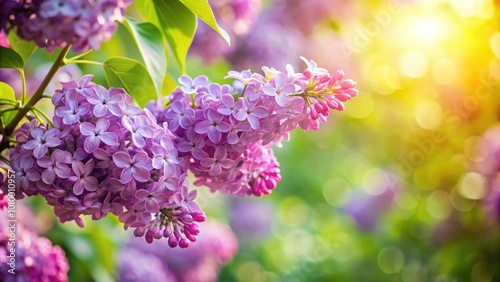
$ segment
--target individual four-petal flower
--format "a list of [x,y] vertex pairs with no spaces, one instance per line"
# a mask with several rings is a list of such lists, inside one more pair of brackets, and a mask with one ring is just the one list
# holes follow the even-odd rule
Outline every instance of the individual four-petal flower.
[[109,121],[105,119],[102,119],[97,122],[95,126],[89,122],[85,122],[80,125],[80,130],[81,134],[87,137],[84,142],[84,148],[87,153],[92,153],[97,150],[99,146],[101,141],[106,144],[112,146],[110,145],[115,145],[118,141],[117,137],[113,132],[107,132],[110,125]]

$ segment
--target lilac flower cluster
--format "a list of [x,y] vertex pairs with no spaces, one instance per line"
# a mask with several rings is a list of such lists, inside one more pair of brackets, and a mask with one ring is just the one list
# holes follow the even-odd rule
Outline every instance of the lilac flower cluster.
[[[9,227],[6,219],[8,215],[5,207],[0,210],[0,249],[0,273],[2,273],[2,281],[9,282],[25,281],[46,282],[59,282],[68,281],[67,273],[69,269],[69,266],[63,250],[57,246],[53,246],[51,242],[46,238],[40,237],[25,227],[22,221],[18,221],[16,225],[15,266],[15,274],[9,274],[7,270],[11,269],[9,257],[12,246],[9,242]],[[1,203],[4,200],[0,199],[0,206],[4,206]],[[4,195],[0,195],[1,199]]]
[[309,67],[301,73],[296,73],[291,66],[287,66],[287,72],[283,73],[271,68],[263,67],[264,75],[247,71],[240,72],[231,71],[227,77],[236,79],[241,86],[238,90],[228,85],[209,84],[206,77],[201,76],[194,79],[184,76],[178,80],[182,84],[169,98],[169,105],[165,110],[157,103],[150,103],[148,107],[159,122],[167,122],[170,130],[175,136],[175,147],[179,150],[180,166],[185,170],[191,170],[196,177],[196,185],[205,185],[213,190],[242,196],[246,194],[260,196],[271,193],[281,179],[279,165],[270,146],[280,143],[283,139],[288,139],[290,132],[299,126],[305,130],[318,130],[320,122],[326,122],[330,109],[343,110],[343,103],[357,95],[354,81],[345,78],[343,71],[338,71],[331,75],[324,69],[317,67],[316,62],[303,59]]
[[[229,226],[220,222],[208,220],[200,226],[204,230],[198,237],[197,243],[184,250],[167,248],[167,242],[159,240],[149,244],[145,244],[143,240],[139,240],[134,237],[120,252],[120,257],[125,258],[119,261],[118,277],[124,277],[118,281],[138,281],[125,279],[125,277],[132,277],[144,271],[140,269],[151,269],[151,266],[144,265],[149,262],[156,267],[142,277],[140,281],[151,281],[206,282],[217,281],[218,274],[221,267],[229,262],[236,255],[238,248],[238,239]],[[133,263],[124,259],[133,256]],[[170,278],[167,280],[161,280],[165,276]],[[176,279],[171,278],[172,273]],[[158,262],[161,262],[161,266],[158,266]]]
[[182,85],[169,96],[169,105],[165,110],[162,103],[151,102],[145,110],[133,105],[132,97],[120,89],[107,89],[91,82],[92,75],[83,76],[79,81],[62,83],[63,87],[52,96],[52,102],[55,107],[53,121],[45,125],[33,120],[21,126],[14,134],[17,144],[11,151],[11,167],[15,172],[19,191],[18,198],[41,194],[54,209],[61,222],[74,220],[80,227],[84,225],[81,215],[91,215],[94,220],[100,219],[110,212],[118,216],[125,228],[133,227],[135,237],[145,237],[147,243],[165,237],[170,246],[188,247],[200,232],[197,223],[206,220],[195,201],[197,191],[189,191],[186,177],[188,169],[195,174],[197,185],[205,185],[213,191],[243,195],[260,196],[271,193],[281,179],[279,165],[271,148],[289,137],[289,133],[299,126],[305,130],[317,130],[321,122],[325,122],[331,109],[342,110],[344,103],[357,94],[354,81],[345,78],[341,70],[331,75],[314,62],[305,60],[308,68],[297,74],[290,65],[285,73],[264,66],[264,75],[247,71],[229,73],[228,78],[235,78],[240,87],[210,83],[204,75],[194,79],[184,76],[179,79]]
[[108,41],[117,28],[115,21],[123,21],[124,12],[126,7],[131,4],[132,0],[108,0],[104,1],[82,0],[33,0],[29,1],[11,0],[5,0],[0,6],[2,13],[2,19],[0,23],[0,31],[16,27],[18,36],[25,40],[34,40],[39,47],[47,48],[50,52],[55,48],[72,44],[72,50],[76,52],[83,52],[89,49],[99,49],[102,41]]
[[52,125],[39,124],[34,120],[21,126],[14,134],[18,145],[11,152],[11,167],[16,173],[20,197],[41,194],[54,209],[61,222],[74,220],[79,226],[84,226],[80,215],[92,215],[93,220],[98,220],[110,212],[117,215],[126,228],[132,227],[136,236],[144,236],[149,243],[155,238],[167,237],[170,246],[188,247],[191,241],[195,241],[199,231],[197,223],[205,220],[205,216],[194,201],[197,191],[188,191],[186,173],[180,169],[178,154],[173,142],[174,137],[165,123],[160,126],[148,110],[132,105],[132,97],[120,89],[111,88],[107,89],[91,82],[92,76],[87,74],[78,81],[62,83],[63,88],[56,91],[52,98],[55,109]]

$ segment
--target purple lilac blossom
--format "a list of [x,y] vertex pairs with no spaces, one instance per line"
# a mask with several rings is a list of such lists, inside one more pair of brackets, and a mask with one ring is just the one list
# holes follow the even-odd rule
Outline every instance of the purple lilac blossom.
[[117,280],[119,282],[159,282],[157,281],[174,282],[178,281],[168,268],[164,266],[161,260],[153,255],[145,253],[134,248],[126,247],[119,252],[118,259],[118,264],[119,268]]
[[14,134],[17,144],[11,151],[11,164],[19,183],[17,198],[41,194],[54,209],[61,222],[72,221],[83,227],[82,215],[91,215],[94,220],[99,220],[110,212],[118,216],[125,228],[133,228],[135,237],[143,237],[149,243],[164,236],[169,247],[187,248],[200,232],[198,223],[206,220],[195,201],[197,191],[189,191],[186,176],[189,169],[196,178],[195,186],[205,185],[213,191],[243,195],[260,196],[271,193],[281,179],[279,165],[271,147],[289,139],[289,133],[297,127],[307,130],[318,130],[321,122],[326,122],[330,109],[343,110],[343,104],[358,94],[353,80],[345,79],[342,70],[331,74],[302,57],[307,66],[303,72],[297,72],[288,64],[284,73],[270,67],[263,67],[264,74],[231,71],[227,77],[238,80],[244,86],[239,91],[228,85],[210,84],[205,77],[179,79],[182,85],[169,96],[169,107],[163,109],[160,103],[152,102],[144,109],[134,106],[132,97],[120,89],[107,89],[93,83],[91,74],[78,80],[62,83],[62,89],[56,91],[52,98],[55,109],[53,124],[38,124],[36,120],[25,123]]
[[[219,25],[228,33],[233,43],[236,42],[251,30],[256,20],[261,7],[261,0],[210,0],[209,2]],[[227,42],[211,28],[199,19],[198,26],[194,39],[189,52],[199,55],[204,62],[209,64],[219,57],[229,56],[235,50],[234,45],[229,46]]]
[[274,205],[270,202],[260,200],[240,198],[231,199],[229,213],[229,221],[231,227],[240,240],[244,240],[250,242],[258,241],[267,237],[271,234],[271,230],[274,222],[274,216],[276,212]]
[[374,195],[360,191],[351,196],[351,197],[343,208],[344,212],[350,216],[361,230],[366,231],[374,230],[377,225],[380,217],[391,208],[394,199],[395,191],[393,187],[386,187],[378,194]]
[[[59,69],[45,90],[45,93],[54,93],[56,89],[61,88],[61,82],[68,82],[82,76],[80,69],[73,64],[63,66]],[[45,77],[52,64],[44,64],[37,68],[34,74],[26,74],[26,88],[27,96],[32,96]],[[18,70],[14,69],[0,69],[0,81],[7,83],[8,85],[12,87],[17,98],[22,96],[22,85],[21,76]]]
[[29,1],[7,0],[0,5],[1,16],[0,25],[0,31],[7,31],[17,26],[17,33],[20,38],[26,40],[32,40],[40,47],[45,48],[49,51],[71,44],[73,52],[84,52],[89,49],[99,49],[102,42],[109,40],[118,27],[115,21],[123,22],[125,9],[133,0],[113,0],[107,1],[73,0],[64,1],[58,0],[35,0]]
[[[128,252],[128,250],[135,250],[139,253],[145,256],[152,256],[160,260],[163,264],[162,269],[173,273],[179,282],[208,282],[217,281],[218,274],[221,267],[226,264],[236,255],[238,248],[238,242],[237,238],[229,226],[220,222],[208,220],[199,226],[204,230],[197,238],[197,243],[185,250],[171,249],[167,247],[167,242],[159,240],[147,245],[141,240],[132,237],[131,240],[122,252]],[[119,271],[123,273],[125,264],[120,262],[119,267]]]
[[[42,282],[61,282],[68,281],[67,273],[69,269],[69,266],[63,250],[57,246],[53,246],[51,242],[46,238],[40,237],[25,227],[22,221],[18,221],[16,225],[15,250],[15,274],[10,274],[8,271],[13,268],[9,264],[12,245],[10,243],[7,223],[6,219],[8,215],[6,207],[0,203],[1,210],[0,211],[0,250],[0,273],[2,273],[2,281],[9,282],[25,281]],[[0,195],[1,198],[5,195]]]
[[[24,124],[13,134],[18,143],[11,151],[11,167],[16,173],[19,192],[18,198],[40,194],[52,205],[61,222],[74,220],[78,225],[83,226],[81,215],[91,215],[94,220],[98,220],[110,212],[117,215],[126,228],[134,228],[136,236],[144,236],[148,242],[163,237],[168,238],[169,245],[185,247],[196,240],[199,230],[197,223],[205,220],[205,215],[194,202],[196,193],[188,192],[186,177],[186,171],[180,168],[173,148],[162,157],[166,164],[153,165],[154,156],[159,154],[157,149],[173,143],[173,136],[166,124],[159,125],[150,112],[131,105],[132,98],[121,89],[106,89],[91,82],[92,76],[88,75],[76,81],[62,83],[63,87],[52,96],[52,101],[55,107],[54,126],[50,125],[38,124],[36,119]],[[103,100],[110,102],[103,104]]]
[[257,69],[264,64],[284,71],[282,67],[289,63],[294,66],[298,65],[298,57],[304,53],[303,46],[309,46],[308,42],[303,34],[299,31],[281,23],[276,20],[273,10],[267,10],[260,15],[255,25],[243,39],[235,43],[236,50],[227,56],[232,65],[236,69]]
[[476,152],[476,160],[471,165],[473,171],[480,173],[486,178],[486,187],[487,191],[485,196],[483,199],[483,207],[488,217],[488,220],[496,224],[500,224],[500,125],[497,124],[488,129],[483,135],[477,145]]
[[178,150],[179,165],[184,169],[193,172],[196,178],[195,186],[208,186],[212,191],[235,194],[240,196],[247,195],[260,196],[271,193],[281,179],[279,165],[272,149],[271,145],[280,145],[282,140],[288,140],[290,132],[299,126],[305,130],[318,130],[321,122],[326,122],[330,109],[343,110],[343,103],[358,94],[353,80],[345,79],[343,71],[338,71],[331,75],[324,69],[317,66],[315,62],[303,59],[308,67],[298,74],[289,64],[285,73],[272,68],[263,67],[264,74],[253,73],[249,71],[237,72],[231,71],[227,77],[235,79],[244,86],[239,89],[235,89],[228,85],[210,84],[204,76],[193,79],[182,77],[178,80],[185,86],[177,88],[169,97],[169,106],[164,110],[156,103],[151,103],[147,106],[160,123],[165,122],[180,125],[169,127],[174,135],[174,143]]

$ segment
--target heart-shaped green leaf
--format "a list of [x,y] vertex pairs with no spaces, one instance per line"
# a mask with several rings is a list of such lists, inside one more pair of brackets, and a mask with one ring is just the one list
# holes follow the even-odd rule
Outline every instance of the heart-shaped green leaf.
[[[10,100],[8,101],[16,102],[15,93],[11,86],[3,82],[0,82],[0,99]],[[2,114],[2,120],[4,127],[13,119],[16,114],[16,111],[7,111]],[[12,106],[8,106],[7,108],[11,107]]]
[[230,44],[230,38],[226,31],[221,28],[217,23],[211,8],[207,0],[180,0],[183,4],[203,21],[218,33]]
[[136,100],[139,106],[144,107],[149,101],[158,99],[153,81],[150,75],[144,66],[138,62],[129,58],[119,57],[113,57],[104,62],[103,66],[109,86],[122,88]]
[[0,68],[11,68],[22,69],[24,65],[24,62],[21,56],[15,51],[11,49],[3,47],[0,46]]
[[35,51],[37,47],[35,43],[32,41],[26,41],[19,38],[16,33],[14,29],[13,31],[9,32],[8,39],[12,49],[16,51],[21,57],[22,58],[24,63],[28,60]]
[[129,18],[127,18],[124,23],[125,27],[127,28],[134,39],[135,40],[143,58],[146,66],[152,78],[158,94],[162,88],[162,84],[166,71],[166,58],[163,37],[160,31],[154,24],[147,22],[139,23]]
[[181,72],[185,73],[185,61],[188,50],[192,42],[195,32],[197,23],[195,14],[182,3],[178,0],[136,0],[134,5],[141,15],[148,21],[156,25],[166,38],[174,56],[179,65]]

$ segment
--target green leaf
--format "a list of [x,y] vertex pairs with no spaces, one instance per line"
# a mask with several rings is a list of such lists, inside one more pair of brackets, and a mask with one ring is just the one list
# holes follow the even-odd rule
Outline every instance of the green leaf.
[[153,81],[150,75],[144,66],[138,62],[129,58],[119,57],[113,57],[104,62],[103,66],[109,86],[124,88],[126,92],[134,98],[141,107],[145,107],[150,100],[157,100],[157,95]]
[[8,39],[12,49],[16,51],[21,57],[23,60],[23,62],[26,62],[31,56],[35,51],[37,47],[35,43],[32,41],[25,41],[19,38],[16,33],[14,29],[8,34]]
[[203,21],[209,26],[222,36],[228,43],[230,46],[230,38],[226,31],[221,28],[217,23],[211,8],[207,0],[180,0],[183,4]]
[[179,65],[181,72],[185,73],[185,59],[195,33],[197,21],[194,13],[178,0],[137,0],[135,6],[143,17],[148,21],[154,23],[160,30],[166,38],[174,56]]
[[3,82],[0,82],[0,99],[5,99],[14,102],[16,102],[15,93],[11,86]]
[[11,68],[22,69],[24,65],[24,62],[21,56],[15,51],[11,49],[3,47],[0,46],[0,68]]
[[132,19],[128,18],[124,21],[124,24],[136,42],[149,72],[152,78],[158,94],[161,92],[162,84],[167,69],[166,62],[165,46],[164,44],[163,37],[159,29],[153,24],[148,22],[142,23],[138,23]]
[[[0,99],[5,99],[14,102],[16,102],[15,93],[11,86],[3,82],[0,82]],[[14,118],[17,112],[15,111],[7,111],[9,112],[4,112],[2,115],[2,120],[4,127]],[[7,107],[5,108],[11,108],[11,106]]]

